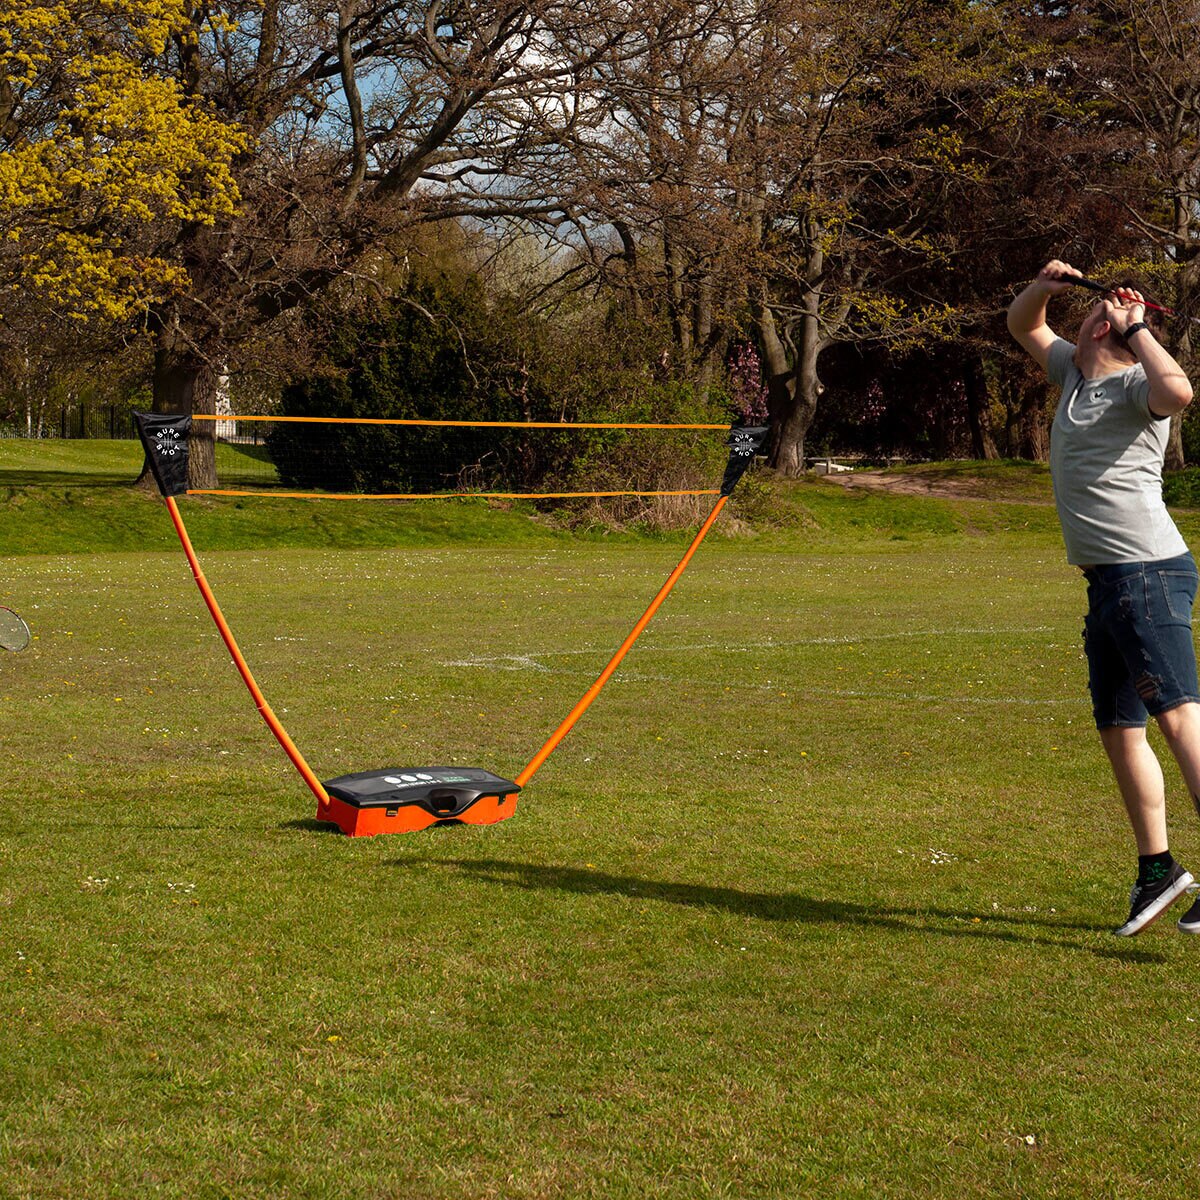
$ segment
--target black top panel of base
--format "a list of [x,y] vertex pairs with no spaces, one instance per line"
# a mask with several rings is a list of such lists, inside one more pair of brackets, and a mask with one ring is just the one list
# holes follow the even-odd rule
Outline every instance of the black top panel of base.
[[463,810],[483,796],[506,796],[521,791],[517,784],[483,769],[439,766],[412,768],[388,768],[341,776],[323,783],[329,795],[357,808],[370,808],[417,804],[439,815],[452,815]]

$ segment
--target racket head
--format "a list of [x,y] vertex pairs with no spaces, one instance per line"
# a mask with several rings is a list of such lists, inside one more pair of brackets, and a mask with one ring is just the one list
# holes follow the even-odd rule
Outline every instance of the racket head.
[[25,649],[30,643],[31,635],[28,627],[22,618],[16,613],[10,609],[0,606],[0,648],[14,652],[19,652]]

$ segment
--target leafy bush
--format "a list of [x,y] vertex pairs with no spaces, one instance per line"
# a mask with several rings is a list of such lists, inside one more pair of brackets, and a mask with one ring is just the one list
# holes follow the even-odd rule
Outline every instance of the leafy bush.
[[1169,506],[1187,508],[1200,508],[1200,467],[1188,467],[1183,470],[1165,473],[1163,480],[1163,498]]
[[[533,398],[507,375],[504,362],[498,334],[510,320],[487,303],[476,281],[442,275],[412,282],[405,294],[375,313],[341,321],[329,342],[325,369],[285,389],[280,410],[284,416],[484,421],[523,420],[521,389],[528,404]],[[485,486],[498,479],[545,468],[534,459],[554,449],[535,451],[524,443],[520,431],[460,429],[440,427],[304,424],[275,425],[268,441],[282,481],[289,486],[326,490],[386,492]]]
[[[552,326],[521,312],[506,298],[488,298],[477,275],[444,273],[412,280],[403,294],[374,312],[339,322],[328,344],[325,368],[285,389],[280,410],[284,416],[495,422],[558,421],[690,423],[724,421],[724,412],[697,400],[690,386],[657,379],[638,357],[647,348],[619,323],[597,329],[580,320]],[[269,434],[269,446],[283,484],[297,489],[387,493],[457,490],[568,491],[664,490],[716,486],[725,458],[721,435],[663,431],[555,430],[281,423]],[[619,520],[632,520],[639,503],[612,514]]]

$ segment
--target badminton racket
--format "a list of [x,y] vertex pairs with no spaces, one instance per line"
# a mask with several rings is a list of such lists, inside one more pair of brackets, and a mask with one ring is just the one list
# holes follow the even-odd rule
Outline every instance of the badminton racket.
[[[1098,282],[1082,276],[1064,276],[1058,276],[1058,281],[1085,288],[1103,294],[1113,294],[1118,290],[1116,287]],[[1176,318],[1181,315],[1175,310],[1155,302],[1145,300],[1141,302],[1145,308],[1157,311],[1169,317]],[[1190,322],[1200,324],[1200,318],[1194,317],[1184,317]]]
[[29,628],[21,617],[10,609],[0,606],[0,648],[8,651],[19,652],[25,649],[29,645],[31,638]]

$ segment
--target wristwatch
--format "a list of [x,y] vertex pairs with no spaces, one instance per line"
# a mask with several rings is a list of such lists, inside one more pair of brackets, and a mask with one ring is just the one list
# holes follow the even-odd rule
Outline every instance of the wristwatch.
[[1128,327],[1121,335],[1124,340],[1128,341],[1133,335],[1142,330],[1149,329],[1148,324],[1144,321],[1139,321]]

